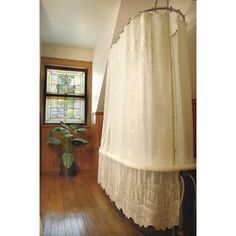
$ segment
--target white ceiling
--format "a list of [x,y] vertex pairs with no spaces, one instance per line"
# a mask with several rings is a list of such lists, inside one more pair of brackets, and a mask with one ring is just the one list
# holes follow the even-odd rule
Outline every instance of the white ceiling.
[[107,19],[110,11],[116,2],[117,1],[111,0],[40,0],[40,37],[42,42],[47,43],[64,46],[88,49],[94,49],[97,40],[103,29]]
[[[48,43],[61,46],[78,48],[89,49],[94,49],[98,38],[105,26],[107,19],[109,19],[109,13],[114,7],[118,0],[40,0],[41,11],[40,12],[40,35],[42,43]],[[119,13],[118,20],[113,37],[113,42],[122,30],[129,17],[134,15],[140,10],[149,8],[154,6],[156,0],[122,0],[121,8]],[[186,16],[187,22],[191,24],[191,22],[196,20],[196,2],[193,0],[170,0],[170,5],[178,9],[179,8]],[[157,5],[158,7],[166,5],[166,0],[159,0]]]

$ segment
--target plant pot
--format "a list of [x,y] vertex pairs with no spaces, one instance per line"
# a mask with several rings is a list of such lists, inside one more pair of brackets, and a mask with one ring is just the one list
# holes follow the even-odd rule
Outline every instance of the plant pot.
[[67,174],[70,176],[75,176],[77,173],[77,169],[75,163],[74,161],[71,167],[67,168]]
[[74,160],[72,164],[69,168],[66,168],[63,163],[63,162],[61,157],[61,161],[60,174],[62,176],[66,176],[64,175],[69,176],[75,176],[77,173],[77,168]]

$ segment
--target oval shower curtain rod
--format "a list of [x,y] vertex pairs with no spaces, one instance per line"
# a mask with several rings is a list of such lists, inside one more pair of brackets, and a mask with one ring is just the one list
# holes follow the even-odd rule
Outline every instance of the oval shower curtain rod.
[[127,24],[129,24],[132,20],[140,15],[145,12],[155,11],[162,10],[166,10],[172,12],[172,11],[177,13],[177,14],[181,15],[181,16],[184,22],[185,20],[185,15],[179,10],[181,9],[176,9],[172,7],[155,7],[157,8],[152,8],[141,11],[136,15],[130,18]]
[[158,0],[156,0],[155,3],[154,8],[152,8],[141,11],[136,15],[130,18],[129,19],[128,23],[126,24],[129,24],[131,20],[132,20],[142,14],[142,13],[151,11],[166,10],[171,12],[173,11],[180,15],[182,15],[180,16],[184,19],[182,20],[185,21],[185,15],[179,10],[181,9],[176,9],[172,7],[169,7],[169,0],[167,0],[167,4],[166,7],[157,7]]
[[[171,6],[169,8],[169,1],[167,0],[167,6],[165,7],[156,7],[157,5],[157,0],[156,0],[155,5],[155,6],[149,9],[143,10],[144,11],[139,11],[139,13],[134,16],[128,19],[130,20],[124,25],[126,25],[130,24],[131,21],[142,14],[142,13],[147,12],[162,10],[166,11],[175,12],[181,16],[184,22],[185,22],[185,15],[179,10],[181,9],[176,9]],[[115,41],[114,43],[115,43],[119,40],[120,36],[120,34],[125,30],[123,29],[119,34],[119,35]]]

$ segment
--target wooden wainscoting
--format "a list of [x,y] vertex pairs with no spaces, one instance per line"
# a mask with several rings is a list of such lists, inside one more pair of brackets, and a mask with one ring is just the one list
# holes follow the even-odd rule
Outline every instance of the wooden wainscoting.
[[40,145],[40,168],[41,172],[54,171],[58,171],[59,173],[60,167],[60,160],[59,158],[62,152],[61,146],[55,146],[47,144],[48,135],[50,130],[54,128],[56,126],[42,125],[41,124]]

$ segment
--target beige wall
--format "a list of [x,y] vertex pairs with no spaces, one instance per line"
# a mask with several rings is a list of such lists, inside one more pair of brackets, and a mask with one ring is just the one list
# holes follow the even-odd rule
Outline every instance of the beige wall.
[[120,4],[121,0],[114,0],[112,1],[116,1],[116,2],[111,10],[109,15],[107,19],[106,26],[105,24],[102,30],[101,28],[101,33],[98,38],[95,49],[94,48],[93,69],[93,77],[92,96],[92,112],[96,112],[97,110],[98,103],[101,92],[102,85],[105,73],[107,61],[109,50],[111,46],[113,35],[117,19],[118,11],[119,13]]
[[61,46],[45,43],[41,43],[41,56],[46,57],[59,58],[63,59],[76,60],[83,61],[87,61],[91,62],[93,59],[93,50],[76,48],[67,47]]

